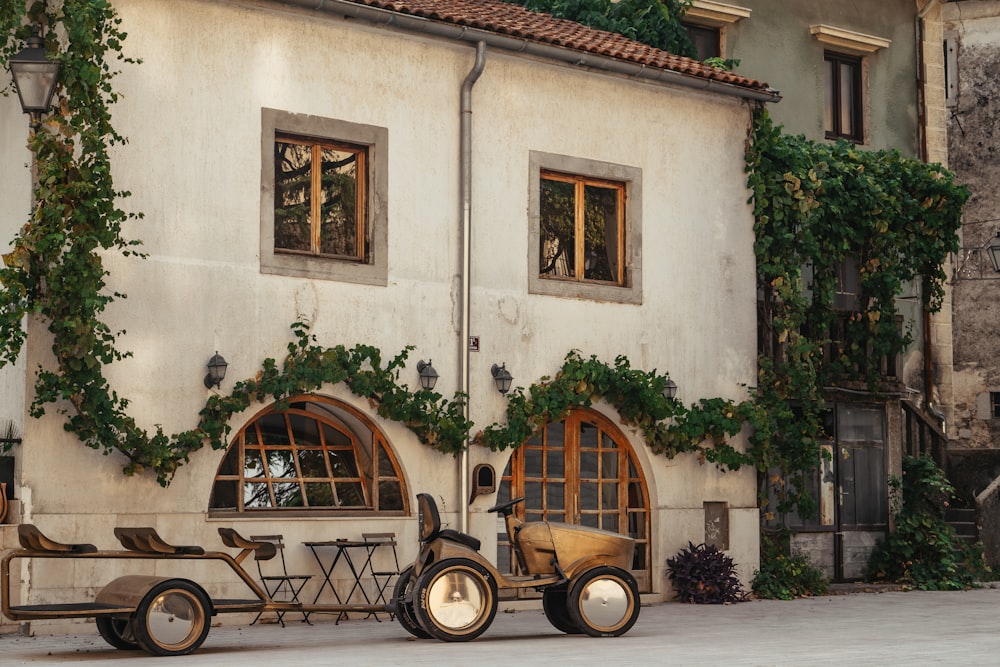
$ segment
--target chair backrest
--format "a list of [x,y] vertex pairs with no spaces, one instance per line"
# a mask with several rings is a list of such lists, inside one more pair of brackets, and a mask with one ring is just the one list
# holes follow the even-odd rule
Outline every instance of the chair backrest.
[[391,547],[396,572],[399,572],[399,565],[396,544],[395,533],[389,532],[381,532],[379,533],[362,533],[362,537],[363,541],[381,546],[387,546]]
[[[284,555],[284,550],[283,535],[251,535],[250,540],[258,542],[265,542],[272,543],[280,559],[282,574],[288,576]],[[260,560],[257,564],[260,575],[264,576],[262,571]]]
[[419,538],[421,542],[428,542],[432,540],[439,534],[441,527],[440,517],[437,509],[435,500],[431,495],[424,493],[417,494],[418,504],[418,518],[420,529]]

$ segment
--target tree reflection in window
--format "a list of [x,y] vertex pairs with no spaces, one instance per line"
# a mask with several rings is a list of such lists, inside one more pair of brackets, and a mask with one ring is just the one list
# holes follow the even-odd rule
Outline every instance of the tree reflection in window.
[[210,503],[211,510],[244,512],[291,509],[396,511],[405,511],[402,475],[384,437],[364,415],[344,404],[317,397],[304,397],[292,401],[285,411],[268,410],[260,414],[238,432],[218,470]]

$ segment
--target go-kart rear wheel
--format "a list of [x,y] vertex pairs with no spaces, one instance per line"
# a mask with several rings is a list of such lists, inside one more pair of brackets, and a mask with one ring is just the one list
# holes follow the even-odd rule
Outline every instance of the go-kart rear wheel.
[[131,625],[131,618],[126,619],[116,618],[108,616],[100,616],[95,619],[98,631],[102,638],[110,645],[119,650],[138,650],[142,648],[135,639]]
[[436,638],[443,641],[470,641],[481,635],[492,624],[498,605],[496,580],[487,569],[472,560],[464,559],[451,559],[434,564],[418,577],[414,589],[414,604],[416,617],[423,629]]
[[637,585],[633,576],[626,571],[616,567],[602,566],[587,571],[571,583],[568,595],[568,610],[571,620],[586,634],[597,637],[619,636],[625,633],[634,625],[640,611],[640,599]]
[[205,593],[195,583],[181,579],[174,579],[159,583],[150,590],[138,605],[133,626],[135,637],[140,646],[148,652],[160,656],[172,656],[189,654],[198,648],[206,639],[210,626],[211,604]]
[[405,597],[412,590],[414,581],[412,565],[402,570],[399,575],[393,591],[393,598],[396,602],[396,618],[402,627],[410,634],[419,639],[430,639],[431,635],[421,628],[415,616],[413,599],[406,603]]
[[566,584],[544,588],[542,596],[542,603],[544,614],[554,628],[568,634],[579,634],[583,631],[573,622],[569,615],[567,600],[568,593]]

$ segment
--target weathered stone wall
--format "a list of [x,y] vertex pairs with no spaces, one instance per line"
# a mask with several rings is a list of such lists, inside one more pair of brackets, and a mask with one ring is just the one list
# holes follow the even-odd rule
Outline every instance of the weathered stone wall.
[[[945,34],[956,40],[958,87],[957,104],[952,108],[948,123],[949,166],[970,189],[971,195],[965,209],[962,233],[964,249],[980,248],[995,234],[1000,224],[1000,197],[996,189],[1000,179],[1000,68],[1000,1],[949,2],[943,9]],[[955,447],[972,448],[996,447],[1000,439],[1000,419],[993,419],[989,393],[1000,391],[1000,338],[996,334],[1000,283],[982,252],[967,258],[955,282],[953,305],[955,374],[953,422],[950,429]]]

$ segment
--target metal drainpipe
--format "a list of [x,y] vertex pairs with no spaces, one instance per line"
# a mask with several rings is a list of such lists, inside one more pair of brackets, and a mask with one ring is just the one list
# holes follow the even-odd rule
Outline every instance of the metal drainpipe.
[[[462,204],[461,247],[461,267],[460,278],[461,284],[459,352],[460,366],[460,378],[462,390],[467,397],[463,411],[465,418],[469,419],[470,373],[470,352],[468,343],[470,332],[471,276],[471,210],[472,196],[471,187],[472,165],[472,89],[486,65],[486,43],[480,40],[476,45],[475,63],[463,82],[461,90],[460,136],[460,193]],[[461,532],[469,532],[470,514],[468,499],[471,495],[469,449],[472,441],[468,439],[460,457],[460,494],[459,499]]]

